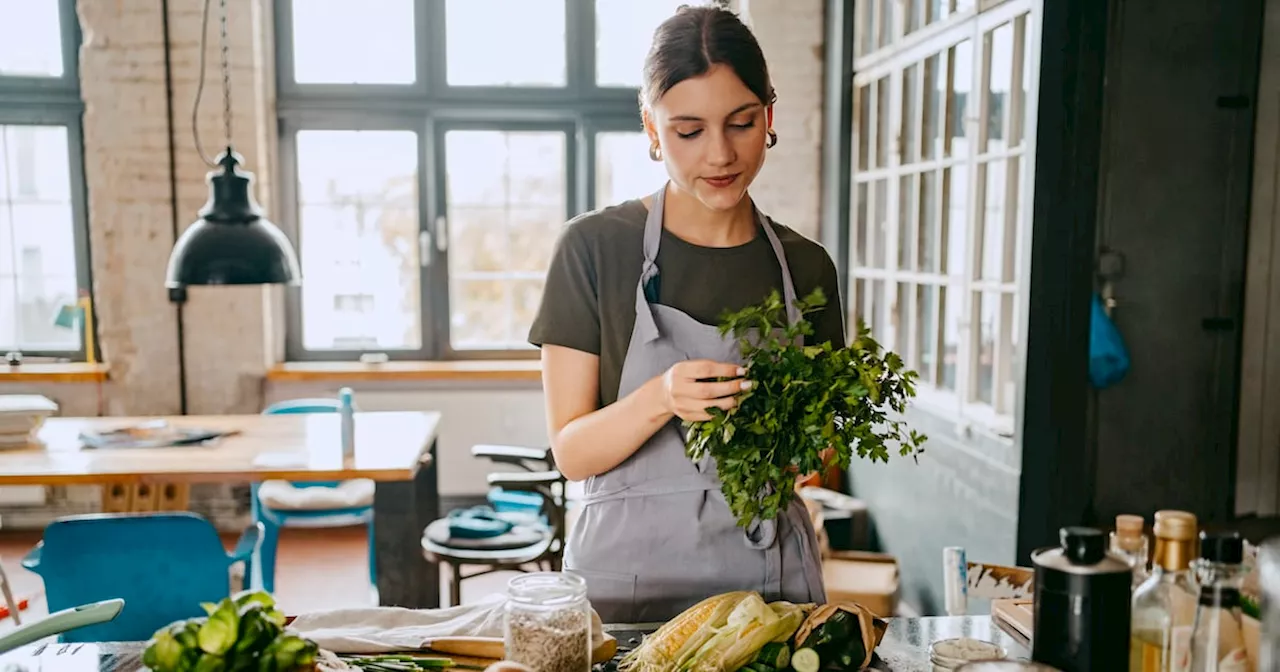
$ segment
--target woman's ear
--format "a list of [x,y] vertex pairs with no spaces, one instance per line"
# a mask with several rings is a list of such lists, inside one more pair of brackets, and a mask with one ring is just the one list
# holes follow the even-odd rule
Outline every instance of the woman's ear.
[[773,129],[773,105],[771,104],[766,107],[766,118],[767,122],[766,125],[767,130]]
[[647,135],[651,145],[658,142],[658,136],[656,126],[649,109],[645,108],[641,110],[643,127]]

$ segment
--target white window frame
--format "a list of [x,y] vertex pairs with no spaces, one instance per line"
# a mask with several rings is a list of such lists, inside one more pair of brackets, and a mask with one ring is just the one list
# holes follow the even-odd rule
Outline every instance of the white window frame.
[[[920,406],[957,423],[1008,440],[1015,434],[1025,350],[1027,285],[1026,252],[1030,237],[1040,10],[1040,0],[970,0],[971,7],[904,34],[911,0],[872,0],[859,4],[858,19],[864,21],[885,5],[895,8],[889,43],[858,57],[868,33],[855,25],[852,135],[848,293],[851,329],[861,317],[885,347],[899,352],[911,369],[920,366],[916,288],[929,283],[960,294],[954,391],[920,381],[917,400]],[[900,226],[905,222],[919,230],[915,218],[900,216],[900,185],[903,177],[933,172],[937,223],[935,251],[940,269],[947,254],[949,216],[943,169],[965,166],[968,182],[963,260],[948,259],[944,274],[897,269]],[[968,40],[972,60],[964,113],[967,154],[923,159],[926,60]],[[1017,178],[1017,190],[1005,189],[1003,278],[997,280],[981,279],[987,168],[992,160],[1017,161],[1017,173],[1005,170],[1005,180]],[[1013,27],[1013,69],[1004,118],[1004,138],[1021,137],[1020,144],[993,151],[978,151],[987,144],[992,31],[1007,24]],[[1002,297],[995,324],[996,333],[990,404],[977,399],[980,305],[974,298],[981,292],[994,292]],[[907,67],[917,66],[911,118],[919,157],[903,162],[903,84]],[[876,183],[885,183],[883,258],[875,268],[865,266],[867,255],[881,246],[875,242]],[[934,300],[932,324],[938,332],[933,367],[941,376],[946,308],[939,291]],[[870,137],[862,138],[860,91],[875,92],[878,82],[887,78],[889,98],[886,106],[873,99],[865,125]],[[888,317],[887,324],[876,323],[872,301],[861,294],[864,284],[879,288],[880,313]],[[945,140],[952,121],[944,105],[937,135]],[[871,201],[866,207],[866,221],[860,220],[859,186],[865,186]],[[875,165],[877,146],[887,138],[890,143],[883,166]],[[887,111],[886,138],[878,137],[880,109]],[[906,323],[905,352],[899,348],[899,319]],[[908,196],[910,206],[918,213],[919,190]],[[909,297],[900,296],[900,283],[909,283]],[[1020,84],[1025,70],[1028,84],[1025,99]],[[864,150],[868,158],[866,171],[859,161]],[[865,235],[865,249],[858,250],[860,235]],[[957,0],[939,0],[953,8]]]

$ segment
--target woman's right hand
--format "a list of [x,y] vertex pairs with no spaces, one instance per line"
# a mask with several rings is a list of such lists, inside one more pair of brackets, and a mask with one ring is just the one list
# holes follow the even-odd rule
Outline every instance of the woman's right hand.
[[707,409],[712,407],[728,410],[737,405],[737,395],[751,387],[751,381],[741,379],[746,371],[738,365],[706,360],[692,360],[676,363],[661,378],[663,403],[666,410],[686,421],[696,422],[712,419]]

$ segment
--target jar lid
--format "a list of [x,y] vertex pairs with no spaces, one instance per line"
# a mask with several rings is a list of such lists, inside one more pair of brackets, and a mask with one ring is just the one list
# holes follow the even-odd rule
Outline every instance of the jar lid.
[[1145,521],[1143,517],[1136,515],[1123,514],[1116,516],[1115,527],[1117,532],[1123,536],[1136,536],[1142,534]]
[[1032,560],[1037,566],[1070,574],[1087,575],[1122,573],[1132,572],[1132,568],[1129,564],[1107,553],[1102,532],[1096,528],[1078,527],[1065,527],[1060,530],[1060,545],[1055,548],[1044,549],[1033,554]]
[[1237,532],[1232,532],[1216,534],[1210,534],[1202,532],[1200,536],[1200,558],[1208,561],[1229,564],[1241,564],[1243,560],[1243,540]]
[[532,572],[513,577],[508,582],[508,598],[516,602],[550,606],[568,604],[585,599],[587,586],[584,577],[567,572]]
[[1159,538],[1176,541],[1195,541],[1197,533],[1197,520],[1194,514],[1185,511],[1169,510],[1162,510],[1155,513],[1154,534]]

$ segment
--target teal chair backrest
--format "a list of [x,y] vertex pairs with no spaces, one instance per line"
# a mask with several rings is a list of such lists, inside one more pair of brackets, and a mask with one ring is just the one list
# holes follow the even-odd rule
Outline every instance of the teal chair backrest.
[[112,621],[65,632],[61,639],[68,642],[145,641],[158,629],[176,620],[205,615],[200,603],[216,602],[230,594],[229,568],[231,561],[213,525],[201,516],[184,512],[137,514],[96,514],[58,519],[46,528],[36,565],[27,567],[44,578],[49,613],[114,597],[125,599],[123,611]]

